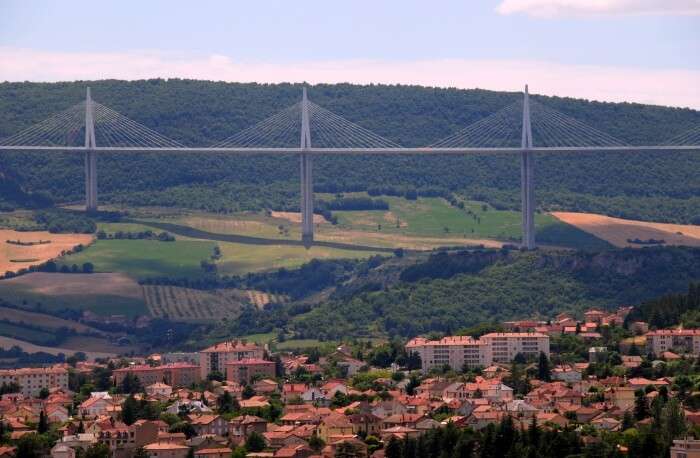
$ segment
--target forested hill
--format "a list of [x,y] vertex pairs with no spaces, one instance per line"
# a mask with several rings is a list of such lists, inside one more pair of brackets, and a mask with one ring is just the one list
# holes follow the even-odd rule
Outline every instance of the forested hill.
[[[269,85],[180,80],[111,81],[58,83],[0,83],[0,137],[8,136],[84,99],[85,86],[91,86],[94,100],[187,145],[210,145],[300,100],[301,85]],[[137,155],[128,157],[100,156],[98,173],[101,200],[134,204],[177,205],[221,211],[263,208],[293,209],[297,206],[298,168],[296,157],[185,156]],[[538,156],[536,175],[539,208],[591,211],[626,217],[681,222],[700,221],[700,155],[693,153],[675,154],[601,154]],[[518,99],[519,93],[377,85],[363,86],[342,84],[310,86],[309,99],[344,117],[405,146],[421,146],[440,139]],[[519,165],[517,156],[506,155],[459,157],[325,157],[314,162],[317,189],[327,191],[352,191],[385,188],[415,188],[420,192],[454,192],[492,203],[497,208],[518,208]],[[618,104],[533,96],[549,106],[632,144],[657,144],[700,124],[700,111],[633,104]],[[0,196],[1,208],[40,204],[44,195],[54,202],[77,201],[83,199],[82,158],[77,155],[9,153],[0,156],[0,185],[17,191]]]

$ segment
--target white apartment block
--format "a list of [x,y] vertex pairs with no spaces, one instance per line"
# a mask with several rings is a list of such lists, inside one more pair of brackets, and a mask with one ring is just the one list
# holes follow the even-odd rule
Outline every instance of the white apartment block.
[[503,363],[512,361],[516,355],[521,354],[527,357],[538,356],[541,351],[549,357],[550,350],[549,345],[549,335],[533,332],[531,333],[491,333],[483,336],[480,338],[490,346],[493,362]]
[[700,355],[700,329],[661,329],[646,333],[646,341],[648,350],[656,355],[660,355],[666,351],[671,351],[682,354],[687,354]]
[[26,396],[37,396],[43,388],[51,389],[52,388],[59,388],[68,391],[68,372],[65,368],[57,367],[50,367],[48,368],[24,368],[18,369],[0,370],[0,385],[5,384],[17,383],[21,388],[21,393]]
[[231,340],[233,341],[222,342],[200,351],[200,367],[202,379],[205,379],[212,372],[217,371],[225,375],[226,373],[226,364],[230,362],[239,361],[243,359],[263,359],[264,355],[263,348],[253,343],[249,343],[244,340]]
[[417,353],[421,358],[423,372],[438,368],[448,365],[454,369],[458,370],[465,366],[470,368],[479,367],[486,367],[496,362],[508,362],[515,358],[517,354],[521,353],[525,356],[537,356],[542,351],[549,357],[549,335],[538,333],[491,333],[483,336],[479,339],[475,339],[469,336],[449,336],[442,339],[432,341],[419,337],[413,339],[406,344],[406,350],[410,353]]

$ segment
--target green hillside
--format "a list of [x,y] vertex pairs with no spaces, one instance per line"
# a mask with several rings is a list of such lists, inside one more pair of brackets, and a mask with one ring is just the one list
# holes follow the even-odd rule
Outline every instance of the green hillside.
[[[321,301],[303,300],[264,312],[247,311],[237,322],[227,324],[229,332],[238,335],[248,332],[269,332],[282,327],[299,338],[332,339],[337,336],[364,336],[397,335],[408,337],[431,332],[454,332],[462,328],[482,323],[532,317],[550,318],[563,311],[581,313],[589,307],[613,309],[623,305],[637,304],[668,293],[686,292],[689,284],[700,281],[700,249],[683,248],[609,249],[595,253],[571,252],[527,252],[487,250],[447,254],[439,253],[420,260],[406,259],[355,267],[353,277],[348,277],[348,267],[339,272],[334,264],[324,265],[317,262],[305,275],[305,282],[339,285]],[[284,293],[294,286],[292,273],[281,273],[251,278],[258,287]],[[331,282],[328,272],[334,272],[335,278]]]
[[[131,118],[188,145],[207,145],[226,137],[299,100],[301,85],[244,84],[182,80],[154,80],[129,82],[110,80],[95,82],[57,83],[0,83],[0,137],[10,135],[82,100],[85,86],[91,85],[94,98]],[[224,212],[265,208],[292,209],[298,208],[298,166],[296,157],[234,157],[222,155],[180,155],[167,157],[155,155],[103,156],[99,159],[100,200],[135,205],[178,206]],[[540,208],[599,212],[622,217],[687,223],[700,221],[700,155],[693,154],[572,154],[537,157],[537,197]],[[399,194],[411,188],[426,196],[456,193],[468,199],[485,201],[502,210],[519,208],[519,161],[514,155],[456,157],[360,157],[322,157],[315,161],[316,190],[328,192],[370,191],[379,194]],[[314,102],[405,146],[427,145],[505,106],[520,97],[518,93],[378,85],[365,86],[341,84],[312,86],[308,94]],[[656,144],[700,124],[700,111],[633,104],[600,103],[572,99],[533,96],[545,104],[632,144]],[[0,196],[0,207],[40,204],[44,196],[55,202],[80,201],[83,195],[82,158],[77,155],[9,153],[0,156],[0,166],[14,193]]]

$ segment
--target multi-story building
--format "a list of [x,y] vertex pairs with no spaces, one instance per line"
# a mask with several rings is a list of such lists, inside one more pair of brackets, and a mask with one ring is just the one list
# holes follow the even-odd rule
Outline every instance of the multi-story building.
[[494,362],[507,362],[512,361],[519,353],[526,357],[538,356],[540,352],[545,353],[548,357],[550,352],[549,343],[549,336],[543,333],[529,332],[524,332],[520,333],[490,333],[482,336],[480,340],[484,341],[490,348],[493,363]]
[[700,355],[700,329],[661,329],[646,333],[647,348],[651,352],[658,355],[666,351],[673,351],[677,353]]
[[407,343],[406,348],[409,353],[417,353],[421,358],[423,372],[448,365],[454,369],[459,369],[463,367],[485,367],[490,365],[494,362],[509,362],[519,353],[526,357],[539,355],[540,351],[549,356],[549,336],[541,333],[491,333],[483,336],[479,339],[475,339],[469,336],[449,336],[439,340],[430,341],[424,338],[415,338]]
[[241,359],[241,360],[229,362],[225,365],[226,373],[226,381],[234,381],[241,384],[250,383],[256,376],[259,378],[275,378],[275,363],[272,361],[268,361],[261,359]]
[[18,369],[0,370],[0,385],[16,383],[21,387],[20,392],[26,396],[37,396],[43,388],[60,388],[64,390],[68,390],[68,372],[65,368],[59,367],[50,367],[48,368],[24,368]]
[[164,383],[173,387],[187,387],[201,380],[199,366],[186,363],[174,363],[159,366],[139,365],[130,366],[114,370],[113,373],[116,384],[121,384],[127,374],[131,374],[137,377],[143,386],[148,386],[157,383]]
[[264,351],[262,347],[244,340],[233,340],[220,343],[205,349],[200,352],[200,363],[201,377],[205,378],[211,373],[215,371],[224,374],[228,363],[245,359],[262,359],[264,355]]
[[465,365],[469,367],[485,367],[491,364],[492,358],[489,345],[484,341],[475,339],[469,336],[449,336],[440,340],[430,341],[424,338],[415,338],[407,343],[406,348],[409,353],[416,353],[421,357],[423,371],[428,371],[433,368],[438,368],[448,365],[453,368],[460,369]]

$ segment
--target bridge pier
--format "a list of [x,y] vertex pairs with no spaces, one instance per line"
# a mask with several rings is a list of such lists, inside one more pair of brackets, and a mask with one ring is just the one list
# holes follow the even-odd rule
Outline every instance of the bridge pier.
[[522,224],[522,239],[521,246],[528,250],[532,250],[536,248],[535,237],[535,225],[534,218],[535,210],[534,187],[534,155],[531,150],[532,146],[532,134],[530,118],[529,93],[527,85],[526,84],[524,94],[522,137],[521,147],[523,148],[521,155],[521,202]]
[[[302,152],[300,156],[301,168],[301,199],[300,206],[302,226],[302,242],[307,248],[311,246],[314,236],[314,227],[313,216],[314,212],[313,195],[312,166],[312,155],[306,152]],[[310,127],[308,106],[307,91],[305,86],[303,89],[301,108],[301,131],[300,146],[302,150],[305,150],[311,147]]]
[[96,212],[98,207],[97,200],[97,153],[92,149],[96,147],[95,137],[93,109],[90,88],[88,87],[86,93],[85,120],[85,147],[87,150],[85,154],[85,197],[86,212]]
[[302,225],[302,241],[306,246],[310,246],[313,241],[314,234],[313,209],[314,211],[313,196],[312,165],[312,156],[307,153],[301,153],[301,203]]
[[97,202],[97,171],[96,164],[97,160],[95,151],[87,151],[85,154],[85,184],[86,206],[86,212],[96,212],[98,207]]

